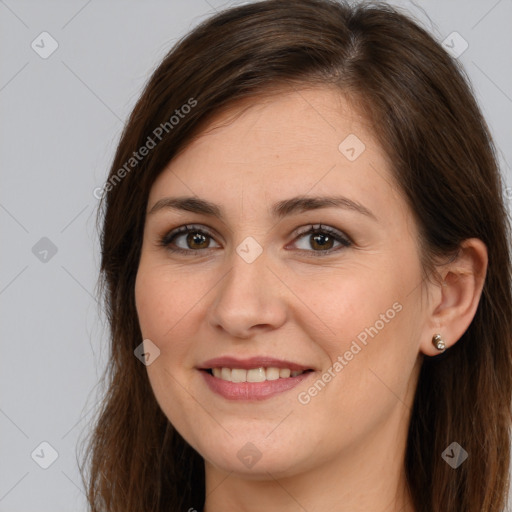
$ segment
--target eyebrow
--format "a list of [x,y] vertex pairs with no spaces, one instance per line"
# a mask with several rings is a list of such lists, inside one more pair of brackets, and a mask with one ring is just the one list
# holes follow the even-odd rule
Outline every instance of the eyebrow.
[[[318,209],[333,207],[355,211],[371,218],[377,221],[376,217],[370,210],[360,203],[343,196],[303,196],[301,197],[295,197],[277,202],[271,207],[270,212],[273,218],[279,219],[296,214]],[[224,218],[221,207],[209,201],[195,197],[188,196],[186,197],[168,197],[158,200],[149,211],[148,214],[152,214],[163,209],[171,209],[191,212],[219,218],[224,222]]]

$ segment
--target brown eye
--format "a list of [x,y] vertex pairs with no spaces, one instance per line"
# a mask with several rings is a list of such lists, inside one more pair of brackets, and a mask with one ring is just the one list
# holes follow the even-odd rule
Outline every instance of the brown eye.
[[[341,249],[352,245],[351,240],[340,231],[319,225],[317,226],[310,226],[307,230],[302,232],[295,240],[301,243],[305,243],[306,247],[299,247],[299,250],[313,256],[323,256],[336,252]],[[211,242],[216,243],[212,235],[204,229],[193,226],[183,226],[170,232],[161,239],[160,244],[171,252],[177,252],[185,254],[197,253],[197,252],[220,247],[218,244],[212,247]],[[334,244],[338,244],[337,248]]]
[[206,231],[193,226],[183,226],[172,231],[166,235],[161,239],[160,244],[169,250],[175,252],[188,253],[192,253],[197,251],[201,251],[212,248],[210,244],[215,239]]
[[187,234],[185,239],[189,249],[203,249],[208,247],[208,242],[209,236],[201,233],[201,232],[194,231]]
[[310,235],[311,245],[312,247],[316,247],[320,250],[327,250],[331,249],[335,241],[332,236],[325,234],[321,233],[319,234]]
[[[306,246],[300,247],[299,250],[311,253],[318,253],[313,256],[321,256],[332,253],[352,245],[351,240],[341,232],[332,228],[327,227],[320,225],[315,226],[310,226],[307,230],[300,233],[296,240],[298,240]],[[333,246],[338,243],[338,247]],[[296,241],[294,245],[298,245]]]

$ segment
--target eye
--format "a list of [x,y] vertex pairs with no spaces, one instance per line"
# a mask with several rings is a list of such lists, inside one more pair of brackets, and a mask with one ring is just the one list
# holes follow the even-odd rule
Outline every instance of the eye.
[[[352,241],[345,235],[340,230],[320,225],[309,226],[299,232],[295,240],[295,244],[297,244],[296,240],[305,241],[305,245],[309,245],[315,250],[311,251],[306,247],[299,247],[300,251],[310,253],[309,256],[324,256],[332,253],[352,245]],[[197,226],[190,226],[186,225],[178,228],[170,232],[161,238],[158,244],[170,251],[189,255],[212,248],[209,243],[214,240],[213,236],[205,229]],[[339,247],[332,247],[337,243]],[[220,247],[218,244],[214,247]]]
[[186,253],[194,253],[212,248],[208,245],[213,238],[209,232],[201,228],[194,226],[183,226],[172,231],[164,236],[159,243],[167,249],[173,252]]
[[[306,247],[298,247],[301,251],[317,253],[312,256],[324,256],[332,253],[352,245],[352,241],[340,231],[320,224],[318,225],[310,226],[300,232],[298,237],[295,239],[306,243],[302,244],[314,248],[313,252]],[[335,243],[339,243],[337,248],[333,247]],[[296,241],[294,245],[298,245]]]

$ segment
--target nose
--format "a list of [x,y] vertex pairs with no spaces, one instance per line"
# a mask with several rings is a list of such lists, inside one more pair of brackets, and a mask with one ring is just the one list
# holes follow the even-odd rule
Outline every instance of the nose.
[[285,287],[276,276],[276,272],[270,269],[264,252],[255,261],[248,263],[235,252],[230,261],[231,267],[215,289],[216,295],[208,311],[208,322],[213,328],[223,331],[233,337],[247,339],[258,333],[277,329],[286,322],[287,313],[284,295],[286,291]]

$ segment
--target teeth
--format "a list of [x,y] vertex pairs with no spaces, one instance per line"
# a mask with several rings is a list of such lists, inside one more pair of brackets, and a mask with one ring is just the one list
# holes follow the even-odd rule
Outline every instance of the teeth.
[[276,380],[280,378],[284,378],[295,377],[305,372],[301,371],[291,371],[290,369],[286,369],[273,367],[265,368],[261,367],[247,370],[243,369],[229,368],[223,367],[221,368],[213,368],[212,371],[214,377],[227,381],[238,383],[243,382],[260,382]]
[[245,382],[247,381],[247,370],[243,369],[232,369],[231,372],[231,381],[236,383]]
[[247,371],[247,382],[262,382],[266,380],[266,372],[264,368],[254,368],[256,369],[251,369]]
[[275,380],[279,379],[280,375],[280,372],[278,368],[274,368],[272,367],[266,369],[266,380]]
[[[224,380],[231,381],[231,369],[229,368],[222,368],[220,374],[220,378],[222,378]],[[219,377],[219,375],[215,375],[215,368],[214,370],[214,376]]]

